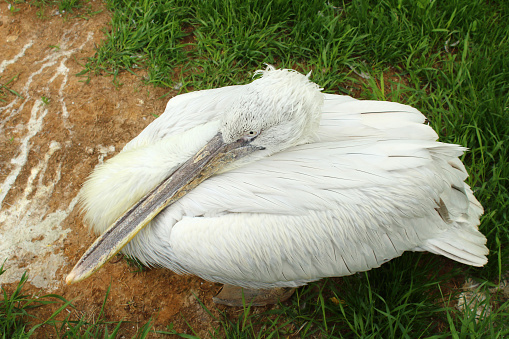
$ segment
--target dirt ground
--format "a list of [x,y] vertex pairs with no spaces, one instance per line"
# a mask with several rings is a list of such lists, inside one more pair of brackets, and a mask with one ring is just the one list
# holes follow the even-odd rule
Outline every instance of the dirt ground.
[[[0,260],[6,260],[4,267],[7,271],[0,277],[0,282],[7,291],[13,291],[23,272],[28,272],[27,294],[39,294],[56,293],[73,302],[76,308],[64,309],[63,316],[71,312],[73,319],[86,315],[90,320],[97,317],[109,285],[111,289],[105,309],[106,321],[128,320],[133,322],[124,326],[122,333],[125,337],[132,337],[138,327],[153,317],[156,329],[163,329],[171,322],[178,331],[188,331],[187,320],[201,337],[214,325],[213,320],[201,307],[193,295],[199,297],[209,309],[218,314],[211,300],[221,286],[190,276],[179,276],[165,269],[152,269],[138,274],[123,260],[112,260],[92,277],[78,284],[67,286],[64,282],[65,276],[95,238],[83,224],[76,197],[81,185],[94,167],[105,159],[119,152],[126,143],[141,131],[162,112],[168,99],[175,94],[167,89],[155,89],[144,85],[139,77],[124,72],[119,78],[121,86],[115,87],[111,77],[94,76],[87,84],[85,78],[76,76],[104,37],[102,30],[108,27],[109,15],[99,0],[88,2],[94,11],[103,9],[102,13],[91,16],[88,20],[60,15],[55,9],[46,11],[43,20],[36,15],[37,8],[16,4],[20,11],[11,13],[6,2],[0,3],[0,83],[4,84],[14,77],[9,87],[19,93],[23,98],[7,93],[0,105]],[[36,314],[40,319],[46,319],[57,306],[39,308]],[[50,337],[54,330],[48,329],[41,337]],[[240,310],[228,310],[233,315]]]

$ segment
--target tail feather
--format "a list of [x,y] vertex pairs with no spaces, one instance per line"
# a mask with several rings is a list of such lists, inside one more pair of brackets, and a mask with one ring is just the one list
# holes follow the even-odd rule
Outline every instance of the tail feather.
[[468,175],[463,164],[457,157],[463,152],[464,148],[458,146],[438,143],[436,147],[430,148],[431,155],[437,167],[444,189],[440,194],[436,210],[443,222],[447,225],[442,232],[427,240],[414,250],[423,250],[442,255],[462,263],[474,266],[482,266],[488,262],[486,256],[489,252],[486,246],[486,238],[478,229],[483,208],[474,196],[471,189],[464,181]]
[[[484,265],[488,262],[486,256],[489,252],[485,245],[485,239],[482,235],[473,237],[467,240],[463,236],[461,239],[457,236],[463,232],[455,229],[456,232],[450,232],[453,230],[449,230],[439,238],[428,240],[425,245],[420,247],[423,249],[436,254],[442,255],[454,260],[465,264],[479,267]],[[448,237],[453,235],[453,238]]]
[[436,237],[428,240],[416,250],[425,250],[433,253],[442,255],[462,263],[474,266],[482,266],[486,264],[487,260],[486,255],[490,252],[485,245],[487,240],[483,234],[478,230],[479,218],[483,211],[482,207],[475,198],[467,186],[465,194],[470,202],[468,212],[456,217],[448,222],[454,223],[454,226],[441,233]]

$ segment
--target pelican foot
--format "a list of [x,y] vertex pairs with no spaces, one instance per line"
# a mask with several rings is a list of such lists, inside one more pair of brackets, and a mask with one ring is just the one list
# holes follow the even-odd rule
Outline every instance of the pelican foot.
[[[231,306],[241,306],[245,303],[246,305],[250,304],[253,306],[263,306],[285,301],[291,297],[296,288],[283,287],[268,289],[249,289],[225,284],[221,290],[213,299],[213,303]],[[244,296],[244,302],[242,301]]]

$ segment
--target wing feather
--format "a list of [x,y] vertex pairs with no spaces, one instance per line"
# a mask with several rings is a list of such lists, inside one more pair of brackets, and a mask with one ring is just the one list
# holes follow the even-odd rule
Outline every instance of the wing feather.
[[180,134],[190,129],[219,119],[225,108],[237,99],[239,92],[243,86],[228,86],[219,88],[199,91],[179,95],[169,100],[165,109],[164,113],[142,131],[137,137],[132,140],[124,147],[123,151],[149,145],[169,136]]

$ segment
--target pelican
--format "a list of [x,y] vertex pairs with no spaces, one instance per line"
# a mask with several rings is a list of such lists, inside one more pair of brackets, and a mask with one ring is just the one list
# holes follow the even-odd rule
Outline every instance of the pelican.
[[348,96],[324,94],[319,86],[297,71],[268,67],[255,73],[256,79],[249,84],[199,91],[176,96],[169,101],[164,113],[125,146],[119,154],[95,168],[80,192],[86,223],[100,236],[78,262],[66,279],[68,284],[86,278],[120,250],[128,256],[137,258],[143,265],[164,267],[180,274],[191,274],[226,285],[214,301],[229,305],[241,305],[243,295],[257,306],[289,298],[294,288],[325,277],[343,276],[375,268],[407,251],[429,251],[468,265],[483,266],[487,261],[486,239],[478,229],[482,207],[465,181],[467,173],[459,158],[466,149],[458,145],[441,143],[424,116],[415,108],[392,102],[357,100]]

